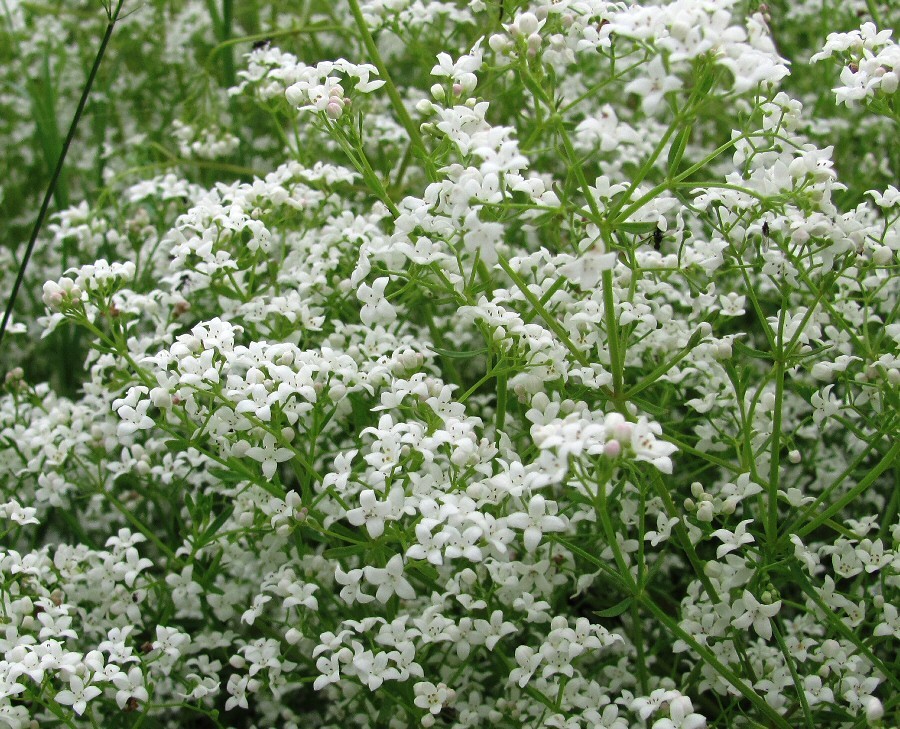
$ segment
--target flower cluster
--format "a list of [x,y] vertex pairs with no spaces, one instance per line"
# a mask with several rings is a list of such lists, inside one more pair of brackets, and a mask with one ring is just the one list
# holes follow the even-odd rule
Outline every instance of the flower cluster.
[[[900,162],[889,153],[848,166],[847,149],[897,120],[897,47],[872,1],[827,26],[810,2],[783,10],[729,1],[609,2],[602,0],[181,2],[125,3],[92,95],[31,264],[4,348],[0,409],[0,726],[431,727],[592,729],[897,725],[900,545],[896,476],[898,454]],[[0,24],[0,59],[13,47],[32,65],[0,70],[0,141],[8,159],[9,241],[18,241],[47,155],[59,147],[52,101],[79,99],[77,81],[94,35],[87,9],[12,2]],[[27,244],[0,251],[10,287]],[[824,66],[806,60],[842,63],[836,104]]]

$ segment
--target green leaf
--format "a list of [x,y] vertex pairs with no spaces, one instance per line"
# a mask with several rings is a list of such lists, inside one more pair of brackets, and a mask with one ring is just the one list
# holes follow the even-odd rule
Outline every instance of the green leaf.
[[633,601],[633,597],[628,597],[610,608],[598,611],[594,611],[595,615],[602,618],[614,618],[622,615],[630,608]]
[[619,231],[631,234],[640,235],[650,235],[657,227],[657,222],[624,222],[617,225],[616,228]]
[[207,543],[213,540],[218,531],[221,527],[233,513],[235,508],[233,503],[225,507],[225,508],[208,527],[205,531],[201,539],[201,543]]
[[692,125],[687,125],[681,129],[671,144],[668,155],[668,169],[670,177],[674,176],[681,161],[686,147],[691,135],[692,129]]
[[325,550],[323,556],[328,559],[360,555],[370,551],[371,547],[368,543],[359,543],[357,544],[333,548]]
[[457,359],[465,359],[489,353],[487,347],[482,348],[475,350],[469,350],[455,351],[437,347],[432,345],[431,348],[434,352],[443,357]]
[[771,361],[774,357],[769,353],[749,347],[738,340],[732,340],[732,347],[735,353],[736,354],[742,354],[751,358]]
[[436,568],[427,562],[419,560],[413,560],[407,565],[410,567],[421,573],[424,577],[433,582],[438,580],[439,574]]
[[208,469],[209,473],[225,483],[237,483],[246,480],[246,475],[232,469],[215,467]]

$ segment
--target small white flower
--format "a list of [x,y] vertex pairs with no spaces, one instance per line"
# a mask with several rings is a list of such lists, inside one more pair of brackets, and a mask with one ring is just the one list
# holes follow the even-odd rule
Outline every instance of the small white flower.
[[369,583],[377,586],[376,599],[380,602],[386,604],[390,597],[395,594],[401,598],[410,600],[416,598],[416,593],[409,582],[404,578],[403,561],[402,555],[394,555],[382,569],[371,566],[365,566],[364,571],[365,578]]
[[713,532],[712,535],[723,542],[717,549],[716,555],[718,560],[730,552],[738,549],[744,545],[755,542],[754,536],[746,531],[747,525],[752,523],[754,519],[749,519],[741,521],[733,532],[726,529],[719,529]]
[[734,627],[745,630],[752,625],[756,633],[765,640],[769,640],[772,635],[772,630],[770,619],[780,611],[781,605],[780,600],[770,604],[761,604],[749,591],[744,590],[742,597],[735,601],[733,608],[735,616],[731,623]]
[[101,689],[94,686],[85,686],[83,679],[77,675],[73,674],[69,679],[69,689],[60,691],[56,695],[55,699],[57,703],[71,706],[77,715],[81,716],[86,709],[88,702],[102,693]]
[[555,502],[547,502],[543,496],[536,495],[531,498],[528,507],[528,513],[518,512],[509,516],[507,520],[508,527],[523,530],[523,537],[526,550],[533,552],[540,542],[544,532],[561,532],[567,528],[567,520],[563,517],[555,516],[556,506]]

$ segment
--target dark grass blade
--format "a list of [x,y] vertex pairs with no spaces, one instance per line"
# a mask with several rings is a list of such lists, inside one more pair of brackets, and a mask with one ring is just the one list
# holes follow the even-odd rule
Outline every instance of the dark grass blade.
[[118,0],[115,10],[108,15],[108,24],[71,123],[52,177],[45,193],[39,213],[34,225],[9,298],[0,327],[0,344],[1,346],[20,289],[24,279],[26,269],[29,262],[61,176],[67,154],[75,135],[81,118],[114,28],[119,19],[124,0]]

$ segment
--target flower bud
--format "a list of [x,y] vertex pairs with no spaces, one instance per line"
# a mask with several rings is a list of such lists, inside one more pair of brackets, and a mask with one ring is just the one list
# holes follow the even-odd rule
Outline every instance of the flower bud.
[[303,635],[300,631],[295,628],[290,628],[285,634],[285,640],[291,645],[295,645],[303,639]]
[[712,522],[714,514],[713,504],[709,501],[701,501],[697,511],[697,517],[699,520],[707,523]]
[[882,75],[880,87],[885,94],[894,94],[900,85],[900,79],[895,71],[890,71]]
[[505,36],[501,34],[495,34],[489,37],[488,43],[489,47],[496,53],[505,53],[511,46],[510,40]]
[[539,22],[537,18],[533,13],[525,12],[518,16],[511,29],[515,33],[525,36],[529,36],[535,33],[539,27]]
[[890,264],[893,258],[893,252],[888,246],[879,246],[873,251],[872,258],[875,263],[882,266]]
[[861,699],[865,707],[866,719],[870,722],[877,721],[883,717],[884,711],[883,705],[879,699],[873,696],[867,696]]

